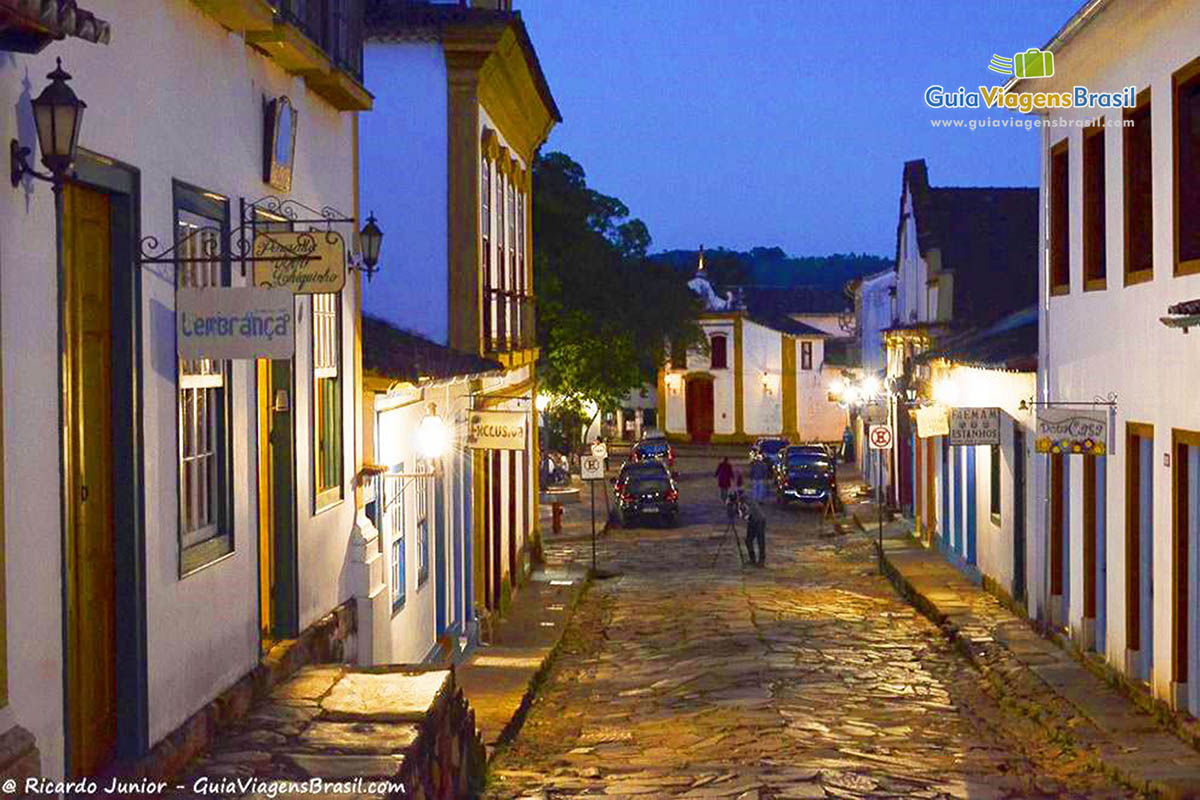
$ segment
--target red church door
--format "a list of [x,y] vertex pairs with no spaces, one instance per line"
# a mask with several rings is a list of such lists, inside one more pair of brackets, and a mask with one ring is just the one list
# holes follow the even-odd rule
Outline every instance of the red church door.
[[713,432],[714,416],[714,399],[712,378],[703,377],[690,378],[686,385],[686,402],[687,428],[691,441],[705,443],[709,441]]

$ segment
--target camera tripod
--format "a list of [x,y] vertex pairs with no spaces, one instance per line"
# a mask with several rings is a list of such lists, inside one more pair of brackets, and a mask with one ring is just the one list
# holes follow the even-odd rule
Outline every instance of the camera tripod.
[[711,567],[715,566],[724,547],[728,540],[732,538],[742,567],[746,566],[747,561],[737,529],[736,523],[738,514],[736,504],[730,504],[727,519],[727,523],[724,529],[721,540],[713,557]]

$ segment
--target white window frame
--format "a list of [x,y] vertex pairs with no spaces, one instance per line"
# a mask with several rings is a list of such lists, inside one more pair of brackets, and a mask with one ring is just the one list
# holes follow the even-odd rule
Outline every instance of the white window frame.
[[[345,478],[344,394],[340,368],[341,358],[342,296],[340,292],[311,295],[312,354],[312,387],[313,431],[312,452],[314,499],[314,510],[318,511],[342,501]],[[325,473],[324,452],[321,445],[324,411],[322,381],[333,380],[337,396],[337,416],[333,429],[337,437],[337,481],[327,486],[322,483]]]
[[[211,564],[234,552],[230,468],[230,362],[210,359],[178,359],[176,389],[179,573],[181,577]],[[227,285],[229,276],[222,241],[228,225],[228,210],[216,208],[224,200],[178,184],[175,188],[175,231],[178,258],[175,277],[177,287],[198,288]],[[196,204],[214,204],[211,214],[199,213]]]

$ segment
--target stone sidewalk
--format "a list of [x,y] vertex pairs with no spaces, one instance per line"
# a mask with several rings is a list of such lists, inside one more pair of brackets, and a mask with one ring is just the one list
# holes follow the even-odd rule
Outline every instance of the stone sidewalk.
[[408,667],[362,668],[332,664],[305,667],[275,688],[265,700],[252,707],[245,717],[223,730],[203,756],[193,762],[184,777],[171,783],[171,797],[268,798],[302,796],[378,800],[403,797],[418,800],[448,800],[472,795],[483,780],[484,750],[475,730],[473,717],[451,671]]
[[[1200,798],[1200,753],[1189,747],[1055,643],[1039,635],[1031,626],[936,553],[924,547],[911,534],[911,524],[897,521],[885,527],[884,551],[888,575],[901,593],[943,629],[945,634],[1013,704],[1056,734],[1070,738],[1113,775],[1139,789],[1168,798]],[[868,526],[868,534],[874,541],[875,527]]]
[[498,745],[511,738],[519,730],[539,680],[559,643],[572,610],[586,588],[587,576],[584,571],[567,567],[543,567],[534,571],[525,585],[515,594],[507,615],[485,634],[485,643],[473,650],[455,668],[456,679],[474,712],[476,724],[490,757]]

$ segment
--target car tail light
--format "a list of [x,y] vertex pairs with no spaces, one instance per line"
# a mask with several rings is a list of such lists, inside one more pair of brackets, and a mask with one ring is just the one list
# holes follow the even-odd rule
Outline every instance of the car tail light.
[[665,499],[669,501],[676,501],[678,498],[678,492],[673,489],[669,489],[665,494]]
[[623,492],[621,496],[623,500],[627,502],[631,502],[635,500],[635,496],[627,492]]

